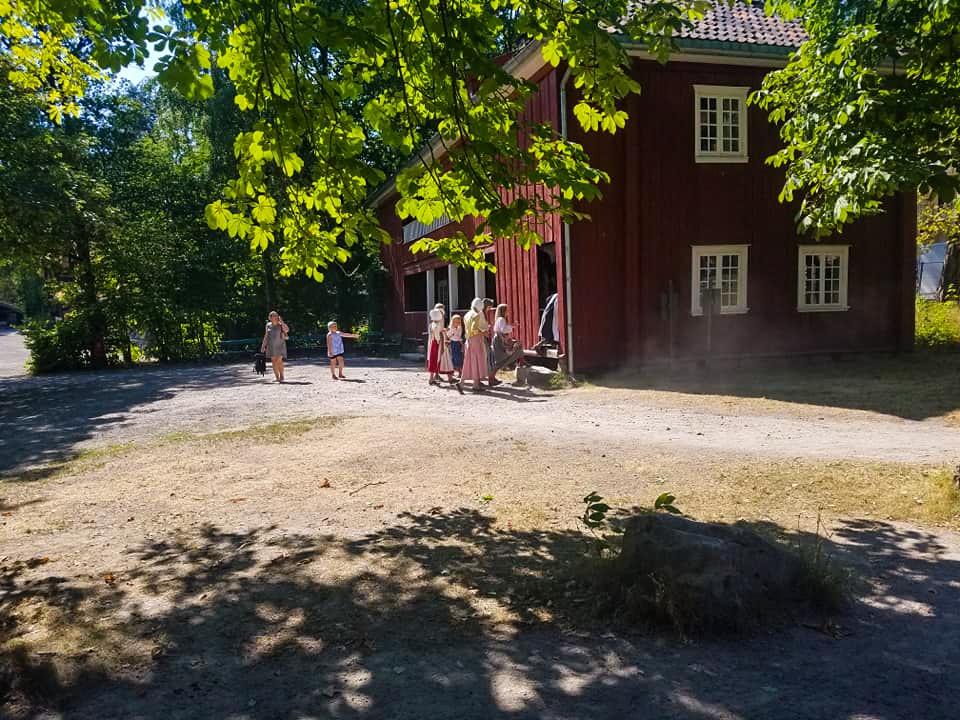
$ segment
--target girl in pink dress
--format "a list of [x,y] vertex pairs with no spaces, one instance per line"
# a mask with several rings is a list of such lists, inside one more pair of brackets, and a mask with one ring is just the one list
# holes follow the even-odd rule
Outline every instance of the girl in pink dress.
[[471,308],[464,318],[464,326],[466,341],[463,366],[460,383],[474,381],[473,391],[478,392],[482,391],[481,380],[488,377],[489,372],[488,367],[485,337],[489,329],[489,325],[483,313],[484,307],[482,298],[475,298],[471,304]]

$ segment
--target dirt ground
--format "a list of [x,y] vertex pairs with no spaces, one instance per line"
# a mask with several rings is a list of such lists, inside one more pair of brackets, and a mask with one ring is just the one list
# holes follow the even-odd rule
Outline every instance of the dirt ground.
[[[959,390],[894,392],[902,364],[807,368],[806,393],[796,372],[606,378],[582,388],[546,391],[504,387],[479,397],[427,386],[422,372],[400,362],[353,359],[347,383],[332,382],[322,363],[294,361],[284,387],[265,381],[243,366],[154,369],[0,380],[0,661],[1,716],[15,718],[224,718],[250,720],[309,718],[842,718],[847,719],[954,718],[960,697],[960,516],[949,469],[960,461]],[[751,521],[810,535],[821,513],[830,531],[824,546],[857,572],[857,601],[849,612],[736,638],[684,641],[662,630],[629,628],[593,611],[591,597],[563,571],[588,545],[576,521],[583,496],[595,489],[621,508],[650,504],[660,491],[676,492],[681,509],[697,518]]]

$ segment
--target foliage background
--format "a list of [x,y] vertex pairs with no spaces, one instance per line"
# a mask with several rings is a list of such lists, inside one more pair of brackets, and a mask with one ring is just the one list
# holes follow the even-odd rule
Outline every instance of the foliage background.
[[8,85],[0,86],[0,297],[25,309],[30,321],[25,328],[35,371],[42,372],[133,361],[146,356],[165,361],[201,359],[216,351],[218,339],[260,336],[269,309],[279,309],[297,337],[324,331],[326,322],[336,317],[345,327],[378,322],[382,271],[377,246],[365,244],[345,263],[332,266],[323,285],[303,276],[281,276],[276,246],[257,249],[206,226],[203,209],[234,168],[233,140],[242,122],[233,102],[234,87],[220,75],[213,97],[192,102],[150,80],[137,87],[124,83],[100,84],[83,98],[80,116],[51,123],[45,108],[34,96]]

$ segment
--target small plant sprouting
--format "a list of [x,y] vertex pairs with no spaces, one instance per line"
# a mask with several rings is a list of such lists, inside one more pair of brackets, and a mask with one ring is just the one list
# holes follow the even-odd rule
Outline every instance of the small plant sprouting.
[[663,493],[657,497],[654,503],[654,511],[664,510],[672,514],[683,514],[674,504],[676,498],[673,494],[666,492],[668,493]]
[[[608,514],[612,509],[610,505],[605,502],[603,497],[595,491],[585,496],[582,501],[585,507],[582,516],[578,519],[593,534],[598,555],[611,549],[611,544],[607,536],[600,534],[604,532],[622,534],[623,527],[611,527],[608,523]],[[683,514],[675,505],[676,496],[671,493],[667,492],[658,496],[654,501],[653,512],[664,511],[674,514]]]
[[606,513],[611,509],[609,505],[603,502],[603,498],[595,492],[592,492],[584,497],[582,502],[585,504],[585,509],[581,520],[588,529],[595,530],[602,527],[606,522]]
[[593,536],[595,552],[600,556],[611,547],[609,540],[600,534],[607,524],[607,514],[612,508],[603,501],[603,497],[594,491],[583,498],[585,508],[580,520]]
[[480,503],[483,505],[488,505],[494,500],[494,496],[490,494],[486,494],[480,498]]

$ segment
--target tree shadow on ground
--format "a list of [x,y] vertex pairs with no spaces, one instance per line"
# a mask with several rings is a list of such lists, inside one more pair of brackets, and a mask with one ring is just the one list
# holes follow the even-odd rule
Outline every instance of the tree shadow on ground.
[[59,465],[77,456],[77,445],[106,429],[121,427],[129,422],[127,415],[152,412],[151,404],[168,399],[183,391],[236,384],[246,377],[249,369],[245,366],[206,367],[200,373],[195,366],[74,373],[36,377],[0,378],[0,439],[0,478],[7,480],[36,480],[48,477],[56,471]]
[[[102,577],[67,579],[44,572],[53,562],[18,563],[0,573],[0,616],[12,619],[4,626],[7,702],[0,710],[12,718],[38,718],[52,708],[71,718],[231,718],[254,720],[309,718],[532,718],[571,719],[622,717],[683,718],[953,718],[960,691],[951,674],[960,661],[960,558],[927,533],[874,522],[849,522],[838,528],[836,544],[868,558],[878,582],[843,622],[850,632],[839,639],[798,626],[748,638],[683,643],[666,634],[641,635],[607,625],[592,612],[592,599],[563,578],[568,561],[584,552],[586,538],[572,531],[530,531],[498,528],[492,518],[475,510],[437,511],[399,516],[397,523],[361,538],[285,533],[275,526],[230,531],[212,526],[145,542],[129,551],[129,566]],[[73,651],[43,653],[33,627],[42,616],[52,623],[51,637],[76,637]]]
[[657,366],[591,378],[591,382],[602,387],[651,390],[699,395],[712,395],[775,400],[792,403],[870,411],[916,420],[942,416],[960,409],[960,385],[948,379],[960,376],[960,353],[919,353],[895,357],[879,356],[845,356],[835,359],[821,357],[731,361],[717,361],[706,367],[683,362],[672,368]]

